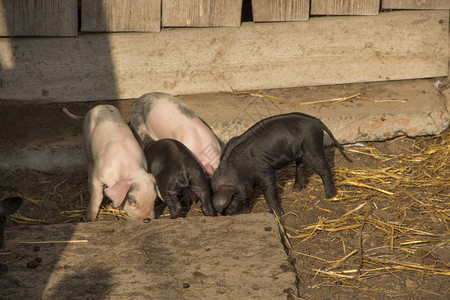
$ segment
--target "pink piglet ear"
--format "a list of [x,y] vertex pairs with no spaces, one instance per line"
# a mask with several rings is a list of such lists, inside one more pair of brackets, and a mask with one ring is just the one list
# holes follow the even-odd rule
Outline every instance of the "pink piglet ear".
[[152,182],[156,184],[156,179],[154,175],[150,173],[149,174],[150,179],[151,177]]
[[121,205],[125,198],[132,185],[132,181],[129,179],[124,179],[117,182],[112,186],[105,189],[105,193],[108,198],[113,201],[114,208],[115,207],[117,207]]

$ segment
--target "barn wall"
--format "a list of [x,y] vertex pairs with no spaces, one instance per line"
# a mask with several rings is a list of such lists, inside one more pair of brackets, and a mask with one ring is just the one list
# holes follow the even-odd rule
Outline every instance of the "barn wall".
[[421,1],[413,0],[382,0],[382,8],[387,9],[450,9],[450,0],[419,0]]
[[78,21],[77,0],[60,0],[56,1],[52,0],[4,0],[0,2],[0,36],[76,36],[78,33]]
[[310,0],[280,0],[276,1],[270,0],[252,0],[253,17],[253,21],[258,22],[288,21],[307,21],[309,17]]
[[311,0],[311,14],[314,15],[377,15],[379,11],[380,4],[380,0]]
[[69,38],[65,37],[0,38],[0,100],[26,100],[48,102],[65,102],[136,98],[149,91],[162,91],[179,94],[273,88],[436,77],[448,75],[449,49],[449,10],[410,11],[383,12],[376,16],[339,16],[310,18],[308,22],[244,23],[239,27],[189,28],[162,28],[161,32],[137,33],[106,33],[84,34]]
[[242,0],[190,0],[186,1],[172,0],[162,0],[162,21],[161,25],[164,27],[209,27],[222,26],[239,27],[241,18],[241,14]]
[[85,32],[127,32],[131,31],[160,32],[161,14],[161,0],[123,0],[119,1],[115,0],[81,0],[81,30]]

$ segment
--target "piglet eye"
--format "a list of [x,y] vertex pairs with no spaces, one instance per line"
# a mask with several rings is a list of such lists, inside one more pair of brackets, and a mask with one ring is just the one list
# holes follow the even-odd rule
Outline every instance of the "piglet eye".
[[127,195],[126,199],[129,204],[134,204],[136,203],[136,199],[132,196],[131,195]]

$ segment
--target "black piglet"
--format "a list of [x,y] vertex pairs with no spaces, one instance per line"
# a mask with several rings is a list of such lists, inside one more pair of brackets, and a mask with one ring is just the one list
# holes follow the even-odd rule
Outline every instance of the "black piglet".
[[6,216],[8,216],[15,213],[19,208],[23,201],[22,198],[18,197],[10,197],[0,201],[0,249],[4,249],[4,239],[3,234],[5,226],[6,220]]

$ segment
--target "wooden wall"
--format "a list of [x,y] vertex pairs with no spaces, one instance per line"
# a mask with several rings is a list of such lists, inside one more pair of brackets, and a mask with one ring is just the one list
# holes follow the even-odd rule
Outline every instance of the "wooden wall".
[[33,39],[0,39],[0,61],[10,62],[10,67],[0,69],[0,99],[19,100],[38,100],[46,102],[87,101],[95,100],[136,98],[149,91],[161,91],[178,94],[291,87],[447,76],[448,72],[448,42],[449,11],[431,11],[397,11],[371,16],[312,18],[307,22],[244,23],[238,28],[221,27],[215,28],[182,28],[162,31],[158,33],[140,33],[126,34],[120,33],[80,35],[76,38],[40,38],[38,43]]
[[78,33],[78,21],[77,0],[61,0],[57,1],[51,0],[5,0],[0,2],[0,36],[76,36]]
[[252,0],[253,17],[253,21],[258,22],[290,21],[307,21],[309,18],[309,12],[310,0]]
[[[382,0],[252,0],[253,22],[240,23],[243,0],[185,0],[181,6],[177,0],[81,0],[79,8],[77,0],[0,0],[0,35],[13,36],[0,38],[0,100],[26,100],[50,102],[86,101],[135,98],[148,91],[163,91],[176,94],[290,87],[447,76],[449,51],[449,1],[429,0],[394,1]],[[413,8],[418,10],[389,11],[394,4],[406,9]],[[201,27],[206,28],[164,28],[164,26]],[[14,36],[40,36],[37,38],[22,38]],[[313,17],[324,13],[330,17]],[[388,10],[379,13],[380,6]],[[335,14],[356,16],[332,16]],[[78,13],[81,18],[78,25]]]
[[311,15],[377,15],[379,12],[380,0],[311,0]]
[[450,9],[450,0],[382,0],[382,8],[387,9]]
[[161,0],[81,0],[81,30],[87,32],[125,32],[129,31],[156,32],[160,31],[161,15]]
[[162,27],[208,27],[225,26],[236,27],[240,26],[241,18],[241,14],[242,0],[194,0],[190,1],[168,0],[163,0],[162,5]]
[[[9,0],[0,2],[0,36],[77,36],[79,28],[82,32],[158,32],[164,27],[239,27],[241,23],[241,13],[243,2],[248,0],[100,0]],[[308,21],[311,16],[322,15],[377,15],[381,9],[450,9],[450,0],[251,0],[251,6],[254,22]]]

